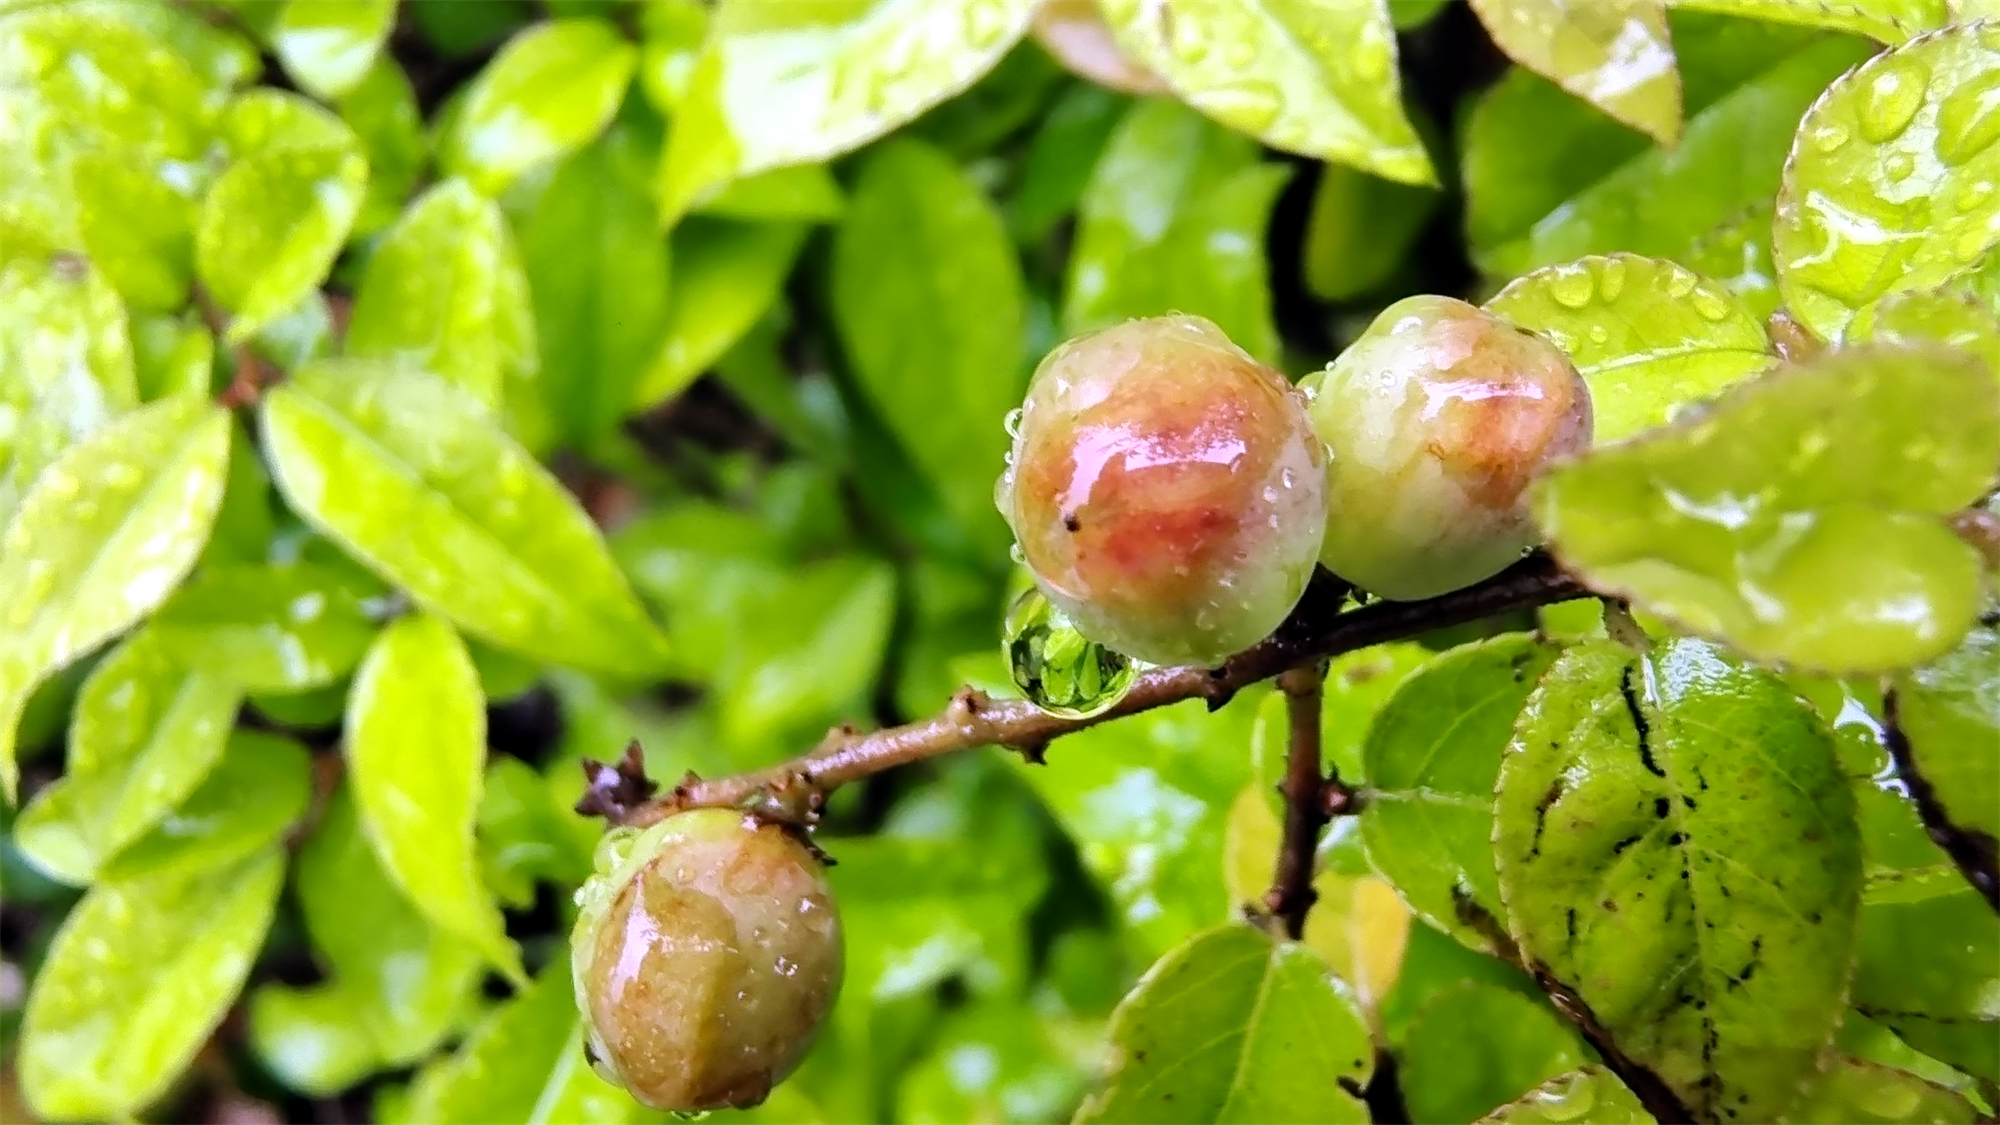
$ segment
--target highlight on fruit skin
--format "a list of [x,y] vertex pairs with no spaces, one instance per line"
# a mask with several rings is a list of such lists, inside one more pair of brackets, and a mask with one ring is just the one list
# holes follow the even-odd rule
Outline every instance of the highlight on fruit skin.
[[703,809],[676,814],[638,833],[628,828],[609,833],[598,849],[598,872],[576,895],[581,911],[572,934],[572,973],[595,1067],[649,1107],[687,1112],[756,1105],[801,1061],[837,994],[843,967],[842,934],[836,906],[820,860],[787,830],[735,810]]
[[1090,639],[1145,662],[1214,664],[1269,634],[1294,607],[1314,569],[1326,517],[1324,454],[1305,414],[1305,399],[1282,374],[1258,363],[1205,318],[1176,315],[1137,320],[1072,339],[1051,352],[1036,369],[1019,418],[1009,467],[996,486],[996,502],[1013,529],[1024,561],[1041,589]]
[[1551,461],[1589,448],[1593,415],[1588,388],[1565,354],[1555,344],[1465,302],[1438,296],[1416,296],[1391,304],[1328,368],[1304,381],[1314,427],[1327,448],[1330,519],[1319,557],[1330,571],[1365,590],[1391,600],[1419,600],[1471,585],[1504,569],[1539,539],[1523,498],[1530,482]]

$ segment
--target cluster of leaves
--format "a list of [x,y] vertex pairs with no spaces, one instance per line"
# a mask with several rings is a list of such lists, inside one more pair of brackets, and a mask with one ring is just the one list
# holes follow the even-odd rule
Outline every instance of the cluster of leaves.
[[[1464,204],[1464,251],[1495,311],[1562,344],[1593,388],[1603,449],[1545,481],[1537,512],[1567,566],[1638,608],[1657,648],[1606,639],[1589,602],[1551,608],[1535,633],[1425,638],[1343,658],[1328,674],[1324,740],[1365,808],[1329,835],[1304,944],[1226,923],[1270,881],[1284,705],[1258,690],[1213,714],[1190,702],[1069,737],[1049,769],[977,756],[843,790],[826,817],[850,951],[844,996],[803,1070],[749,1117],[779,1120],[1356,1120],[1387,1056],[1415,1121],[1646,1119],[1512,954],[1572,991],[1601,1035],[1706,1120],[1971,1120],[2000,1085],[2000,920],[1929,837],[1887,752],[1887,697],[1943,819],[1967,836],[1999,837],[2000,651],[1980,557],[1946,527],[2000,466],[1998,40],[1975,0],[1474,2],[1492,40],[1522,64],[1466,96],[1467,15],[1420,0],[851,0],[813,4],[485,0],[0,1],[0,780],[5,782],[6,955],[0,1105],[64,1121],[339,1095],[380,1121],[638,1121],[652,1116],[585,1066],[563,942],[598,827],[573,813],[578,763],[641,737],[654,776],[725,773],[788,758],[831,722],[928,713],[962,680],[1004,687],[994,638],[1013,575],[990,492],[1029,366],[1059,336],[1174,308],[1210,317],[1260,359],[1306,368],[1396,295],[1461,282],[1445,203]],[[1776,378],[1767,316],[1783,304],[1790,346],[1837,348]],[[1405,107],[1397,53],[1445,61]],[[1456,116],[1455,144],[1431,144],[1431,112]]]

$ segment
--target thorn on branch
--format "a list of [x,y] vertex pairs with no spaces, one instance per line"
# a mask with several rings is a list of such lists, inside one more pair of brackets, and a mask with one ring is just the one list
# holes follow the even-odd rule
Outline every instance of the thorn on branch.
[[[586,780],[586,790],[575,806],[576,813],[588,816],[601,816],[612,821],[620,820],[649,799],[659,786],[645,775],[641,744],[636,738],[629,742],[621,758],[614,765],[587,758],[581,764]],[[676,796],[686,789],[685,782],[675,790]]]
[[1046,765],[1046,751],[1048,744],[1048,739],[1030,739],[1007,744],[1008,748],[1018,753],[1027,764],[1036,765]]

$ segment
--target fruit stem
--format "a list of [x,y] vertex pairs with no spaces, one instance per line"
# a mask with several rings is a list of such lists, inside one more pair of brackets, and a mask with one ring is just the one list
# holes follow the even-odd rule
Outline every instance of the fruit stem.
[[1280,788],[1287,806],[1273,884],[1265,898],[1265,906],[1282,922],[1286,933],[1292,940],[1302,939],[1307,915],[1318,896],[1313,884],[1317,846],[1322,831],[1330,818],[1326,790],[1340,781],[1322,776],[1321,716],[1326,662],[1321,658],[1279,674],[1277,684],[1286,695],[1289,730],[1285,778]]

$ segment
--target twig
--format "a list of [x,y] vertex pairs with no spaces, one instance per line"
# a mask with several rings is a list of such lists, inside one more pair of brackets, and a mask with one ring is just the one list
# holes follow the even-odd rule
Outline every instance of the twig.
[[1317,660],[1282,673],[1276,681],[1287,697],[1288,737],[1286,772],[1282,787],[1286,808],[1282,840],[1271,888],[1264,898],[1271,915],[1282,920],[1286,934],[1294,940],[1302,939],[1307,915],[1318,896],[1313,886],[1316,853],[1320,834],[1329,819],[1325,797],[1326,783],[1322,775],[1321,717],[1325,663]]
[[1882,711],[1883,740],[1931,838],[1950,856],[1968,882],[1981,893],[1996,912],[2000,912],[2000,844],[1991,835],[1954,824],[1928,778],[1919,769],[1910,743],[1901,726],[1898,692],[1891,688],[1884,692]]
[[1187,666],[1154,669],[1141,675],[1125,698],[1103,714],[1085,719],[1058,718],[1021,701],[996,701],[970,688],[962,689],[941,715],[864,735],[845,727],[834,729],[810,755],[766,770],[709,781],[689,777],[669,793],[611,818],[614,822],[643,827],[679,810],[697,807],[735,807],[759,800],[793,801],[804,791],[828,791],[842,784],[893,767],[979,746],[1007,746],[1036,761],[1052,739],[1107,721],[1192,698],[1204,698],[1213,710],[1225,704],[1238,690],[1307,662],[1514,610],[1585,596],[1587,588],[1561,571],[1547,555],[1536,554],[1487,581],[1425,601],[1380,602],[1343,613],[1332,611],[1325,599],[1308,598],[1274,635],[1215,669]]
[[[246,340],[233,346],[234,373],[231,382],[217,397],[218,404],[231,409],[255,404],[264,388],[277,380],[280,373],[256,354]],[[207,326],[218,342],[225,340],[230,318],[202,287],[196,285],[193,292],[194,300]]]

